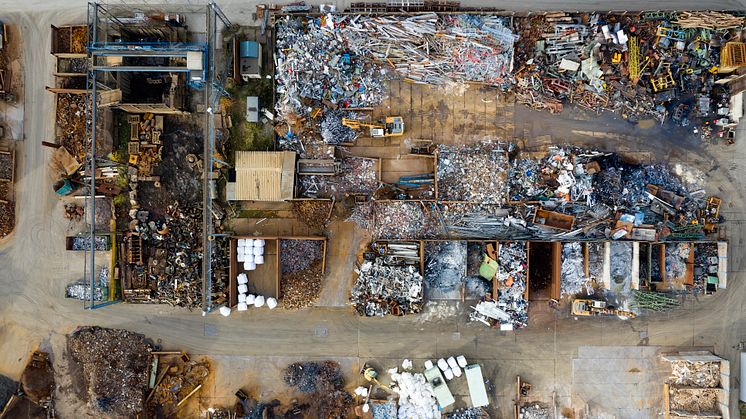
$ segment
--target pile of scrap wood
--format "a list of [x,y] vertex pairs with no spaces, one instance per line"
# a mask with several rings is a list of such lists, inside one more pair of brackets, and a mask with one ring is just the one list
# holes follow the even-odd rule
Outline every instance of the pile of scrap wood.
[[202,388],[210,372],[210,363],[206,360],[193,360],[186,354],[182,352],[153,352],[155,368],[151,371],[149,384],[150,392],[145,402],[149,404],[149,408],[158,416],[171,417],[195,394]]

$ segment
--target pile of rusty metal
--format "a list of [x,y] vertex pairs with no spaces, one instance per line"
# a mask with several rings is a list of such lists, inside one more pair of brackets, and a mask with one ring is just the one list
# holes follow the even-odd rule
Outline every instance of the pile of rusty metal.
[[84,388],[88,403],[97,411],[104,415],[114,415],[126,417],[135,416],[144,410],[144,395],[148,385],[148,375],[151,347],[142,335],[119,329],[108,329],[97,327],[85,327],[77,330],[67,337],[69,351],[72,360],[82,368]]
[[366,261],[360,266],[357,278],[351,292],[351,301],[353,306],[360,315],[369,316],[384,316],[389,314],[398,315],[420,313],[424,300],[424,289],[423,277],[415,266],[400,266],[387,264],[381,256],[372,261]]
[[683,127],[706,140],[727,136],[734,126],[730,113],[729,92],[726,86],[728,75],[746,64],[738,30],[744,26],[744,17],[720,12],[650,12],[635,14],[573,14],[558,12],[536,17],[514,19],[514,26],[521,36],[517,46],[514,90],[518,102],[538,110],[547,110],[553,113],[560,112],[566,103],[594,113],[613,112],[633,122],[648,119]]
[[86,153],[86,95],[65,93],[57,94],[56,121],[58,129],[57,134],[58,142],[69,151],[71,155],[79,161],[83,161]]

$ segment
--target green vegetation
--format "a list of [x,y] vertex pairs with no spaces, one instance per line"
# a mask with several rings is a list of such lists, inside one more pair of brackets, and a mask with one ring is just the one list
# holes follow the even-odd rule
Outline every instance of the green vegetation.
[[256,219],[261,218],[277,218],[277,211],[271,210],[239,210],[237,218],[252,218]]
[[229,163],[233,163],[234,157],[232,151],[270,151],[274,149],[274,132],[271,123],[248,123],[245,118],[246,110],[246,96],[258,96],[260,107],[272,109],[272,80],[264,78],[252,80],[239,86],[231,80],[226,85],[226,89],[233,98],[224,100],[223,105],[229,110],[232,121],[228,154]]
[[120,193],[120,194],[116,196],[112,199],[112,203],[113,203],[115,207],[119,207],[124,206],[127,202],[127,194],[125,193]]
[[129,154],[128,147],[131,129],[130,125],[127,121],[127,113],[119,111],[115,112],[115,122],[117,137],[117,141],[115,145],[115,149],[112,153],[110,157],[111,160],[119,163],[127,164]]

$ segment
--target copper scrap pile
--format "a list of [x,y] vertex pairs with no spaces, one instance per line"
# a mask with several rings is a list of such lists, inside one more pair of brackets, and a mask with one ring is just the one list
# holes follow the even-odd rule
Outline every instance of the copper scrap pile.
[[0,183],[0,238],[6,237],[8,235],[13,231],[15,223],[15,203],[9,201],[10,196],[10,187],[8,183]]
[[67,336],[68,348],[73,360],[82,366],[88,401],[97,411],[109,415],[133,417],[143,410],[144,394],[147,389],[151,347],[142,335],[119,329],[108,329],[97,327],[84,327]]
[[321,291],[323,278],[322,268],[323,248],[323,242],[319,240],[281,240],[281,253],[280,253],[282,277],[281,286],[282,305],[288,309],[297,309],[312,306],[318,298]]
[[86,153],[86,144],[83,142],[86,137],[86,95],[61,93],[57,95],[56,122],[59,128],[58,135],[58,140],[70,153],[74,157],[82,161]]
[[311,228],[320,231],[324,229],[329,220],[329,216],[332,208],[332,201],[304,200],[302,201],[294,201],[292,204],[292,210],[295,217],[302,221]]
[[322,288],[322,284],[324,276],[321,271],[321,261],[317,261],[306,269],[283,275],[281,286],[282,304],[284,308],[291,309],[299,309],[311,306],[315,303],[319,296]]

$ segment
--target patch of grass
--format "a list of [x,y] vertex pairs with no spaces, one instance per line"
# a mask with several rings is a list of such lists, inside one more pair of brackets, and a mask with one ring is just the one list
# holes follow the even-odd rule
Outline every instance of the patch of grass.
[[239,210],[237,218],[277,218],[277,211],[271,210]]
[[246,121],[246,97],[251,96],[258,96],[260,108],[273,109],[272,83],[271,79],[253,79],[246,83],[240,85],[231,81],[226,84],[226,89],[232,96],[231,100],[226,100],[222,103],[230,112],[233,124],[230,130],[230,137],[228,155],[229,162],[233,163],[233,151],[269,151],[274,150],[274,133],[271,122],[265,123],[251,123]]
[[125,193],[121,193],[113,198],[112,201],[115,207],[119,207],[124,206],[127,202],[127,194]]

